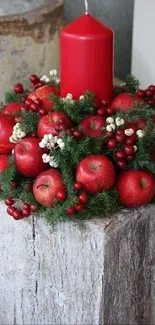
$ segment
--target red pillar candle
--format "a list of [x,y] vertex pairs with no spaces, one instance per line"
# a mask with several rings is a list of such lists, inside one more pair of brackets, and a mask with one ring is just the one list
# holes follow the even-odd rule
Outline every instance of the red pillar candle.
[[60,91],[62,97],[66,97],[67,93],[71,93],[76,100],[88,90],[94,92],[98,103],[106,99],[109,103],[112,99],[113,93],[113,30],[100,22],[88,14],[84,14],[73,22],[63,28],[60,35],[60,71],[61,87]]

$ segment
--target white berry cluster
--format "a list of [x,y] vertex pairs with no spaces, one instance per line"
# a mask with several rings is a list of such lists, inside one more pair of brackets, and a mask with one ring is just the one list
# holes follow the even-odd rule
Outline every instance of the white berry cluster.
[[18,141],[26,136],[26,134],[23,130],[22,132],[21,125],[20,123],[16,123],[14,127],[13,126],[13,131],[12,135],[9,139],[9,141],[13,143],[17,143]]
[[46,149],[50,150],[50,154],[43,154],[42,158],[44,163],[49,163],[50,166],[56,168],[58,167],[57,163],[54,161],[54,157],[53,154],[52,154],[55,149],[60,148],[62,150],[64,149],[65,145],[62,139],[57,137],[58,136],[54,136],[51,134],[45,134],[43,138],[39,144],[40,148],[48,148]]
[[84,94],[83,96],[82,94],[79,98],[80,101],[84,100],[85,98]]
[[125,122],[124,119],[118,118],[118,117],[115,119],[111,117],[109,117],[106,119],[106,123],[109,125],[106,126],[106,130],[109,132],[111,132],[115,130],[116,128],[116,126],[120,126],[124,125]]
[[67,102],[65,101],[69,102],[68,101],[73,104],[74,103],[73,96],[71,93],[68,93],[64,99],[63,97],[63,102]]
[[[57,84],[58,82],[59,84],[60,80],[57,76],[58,72],[57,74],[57,70],[53,69],[49,72],[50,77],[49,77],[45,75],[44,75],[39,79],[42,81],[43,81],[48,84],[49,83],[51,82],[49,81],[55,81]],[[50,78],[51,77],[53,78]]]
[[130,136],[134,134],[134,130],[131,128],[129,128],[124,131],[124,132],[126,136]]

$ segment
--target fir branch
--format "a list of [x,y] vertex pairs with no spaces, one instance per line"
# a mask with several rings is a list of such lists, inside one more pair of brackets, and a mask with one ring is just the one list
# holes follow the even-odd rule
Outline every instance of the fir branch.
[[23,102],[23,100],[20,94],[17,94],[13,91],[9,91],[5,93],[5,103],[8,104],[12,102]]
[[23,118],[20,123],[21,123],[21,127],[23,131],[27,134],[35,133],[37,131],[37,127],[39,119],[39,117],[36,113],[29,111],[24,110],[23,112],[22,110],[22,114]]
[[134,77],[134,76],[130,74],[130,75],[127,76],[125,80],[124,87],[123,87],[125,91],[126,92],[135,94],[138,91],[140,84],[139,80]]
[[94,100],[94,94],[90,92],[86,92],[83,100],[80,100],[72,101],[68,99],[64,101],[63,99],[54,95],[49,96],[54,104],[54,110],[57,111],[62,111],[68,115],[73,122],[77,125],[87,116],[95,113]]

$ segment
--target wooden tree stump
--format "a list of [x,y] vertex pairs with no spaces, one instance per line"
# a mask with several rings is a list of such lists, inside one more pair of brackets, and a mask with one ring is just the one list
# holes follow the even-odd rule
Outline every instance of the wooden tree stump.
[[155,210],[154,206],[133,210],[124,210],[115,216],[101,220],[95,219],[82,225],[75,224],[72,222],[60,223],[53,229],[47,225],[45,221],[35,217],[17,222],[5,214],[6,207],[1,202],[0,207],[1,214],[0,243],[1,256],[0,261],[0,324],[75,324],[138,325],[155,324],[154,298],[155,294],[155,220],[154,216]]
[[[1,77],[0,80],[0,100],[4,99],[4,92],[13,86],[17,82],[22,82],[27,87],[29,83],[28,81],[29,77],[33,72],[39,75],[48,74],[52,68],[58,69],[59,61],[59,32],[62,26],[63,7],[62,0],[24,0],[26,1],[18,0],[1,0],[0,7],[0,72]],[[29,11],[23,11],[29,9]]]

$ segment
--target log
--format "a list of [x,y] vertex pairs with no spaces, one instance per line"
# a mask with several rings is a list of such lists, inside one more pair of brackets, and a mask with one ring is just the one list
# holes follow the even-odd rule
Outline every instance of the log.
[[1,58],[0,63],[0,73],[1,77],[0,80],[0,100],[3,100],[4,96],[4,92],[13,86],[17,82],[21,82],[25,81],[24,85],[26,88],[29,84],[29,77],[33,72],[41,76],[49,73],[52,68],[58,69],[59,63],[59,33],[63,23],[63,7],[62,0],[41,0],[37,1],[31,0],[27,1],[19,0],[1,0],[2,4],[0,2],[0,54]]
[[78,224],[72,222],[60,223],[52,228],[43,220],[38,217],[33,217],[17,222],[6,214],[4,204],[0,202],[1,219],[0,238],[0,250],[1,254],[0,263],[0,324],[76,324],[137,325],[155,324],[155,310],[154,306],[155,300],[155,238],[154,234],[155,228],[155,207],[151,205],[139,209],[129,210],[124,209],[120,213],[105,219],[96,219]]

